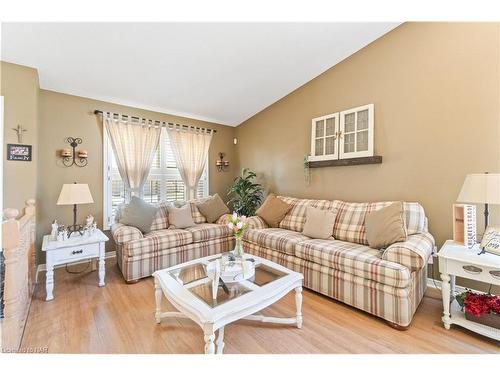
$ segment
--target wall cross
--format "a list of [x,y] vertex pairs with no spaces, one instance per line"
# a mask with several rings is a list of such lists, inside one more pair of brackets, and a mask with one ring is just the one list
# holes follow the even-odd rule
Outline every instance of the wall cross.
[[18,143],[22,143],[23,133],[27,132],[27,129],[24,128],[20,125],[18,125],[17,128],[12,128],[12,130],[13,130],[17,133]]

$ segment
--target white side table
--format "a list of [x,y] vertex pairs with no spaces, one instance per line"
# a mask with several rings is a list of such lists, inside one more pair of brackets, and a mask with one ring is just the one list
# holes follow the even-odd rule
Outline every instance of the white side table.
[[72,235],[67,241],[50,241],[50,235],[45,235],[43,239],[42,249],[46,254],[46,302],[54,298],[53,294],[54,284],[54,266],[61,264],[65,264],[95,258],[99,258],[99,286],[105,286],[105,243],[109,238],[100,230],[97,229],[92,236],[85,235],[81,236],[77,233]]
[[470,249],[451,240],[447,240],[439,252],[439,266],[442,282],[442,292],[443,306],[444,310],[442,320],[446,329],[450,329],[451,324],[459,325],[475,332],[500,341],[500,330],[474,322],[467,320],[456,300],[453,298],[455,289],[455,277],[458,276],[464,278],[480,281],[490,284],[500,285],[500,256],[487,253],[478,256],[479,248]]

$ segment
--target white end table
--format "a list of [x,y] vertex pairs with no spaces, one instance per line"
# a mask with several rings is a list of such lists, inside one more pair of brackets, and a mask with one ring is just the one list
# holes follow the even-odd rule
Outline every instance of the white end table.
[[97,229],[92,236],[82,235],[75,233],[68,239],[64,241],[54,241],[50,240],[50,235],[45,235],[43,239],[42,249],[46,254],[46,301],[50,301],[54,298],[53,294],[54,284],[54,266],[95,258],[99,258],[99,267],[98,271],[99,279],[99,286],[105,286],[105,243],[109,239],[101,230]]
[[500,285],[500,256],[488,253],[477,255],[480,251],[479,246],[473,249],[469,249],[448,239],[438,253],[439,261],[439,266],[442,282],[442,292],[443,306],[444,310],[442,320],[446,329],[450,329],[451,324],[459,325],[475,332],[500,341],[500,330],[498,329],[467,320],[465,316],[457,302],[454,298],[456,276],[460,277],[484,282],[489,284]]

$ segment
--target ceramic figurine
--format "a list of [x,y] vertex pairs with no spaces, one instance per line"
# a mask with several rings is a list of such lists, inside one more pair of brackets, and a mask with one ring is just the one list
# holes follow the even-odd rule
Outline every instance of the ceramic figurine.
[[86,226],[89,228],[93,225],[94,221],[94,217],[92,215],[88,215],[86,218]]
[[58,236],[58,230],[59,226],[56,219],[55,219],[51,225],[52,228],[50,237],[52,241],[56,241]]

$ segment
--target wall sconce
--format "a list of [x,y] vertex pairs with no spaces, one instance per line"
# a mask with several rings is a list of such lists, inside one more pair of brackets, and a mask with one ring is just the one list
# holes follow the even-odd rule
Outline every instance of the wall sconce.
[[71,148],[66,148],[61,150],[60,153],[64,166],[69,167],[73,165],[78,165],[76,166],[82,167],[86,166],[88,162],[87,157],[88,159],[88,152],[85,150],[76,150],[77,146],[82,143],[82,139],[78,138],[68,137],[65,141],[70,144]]
[[225,168],[229,167],[229,161],[225,160],[224,161],[225,153],[219,152],[219,160],[216,161],[217,170],[220,172],[224,171],[225,169]]

